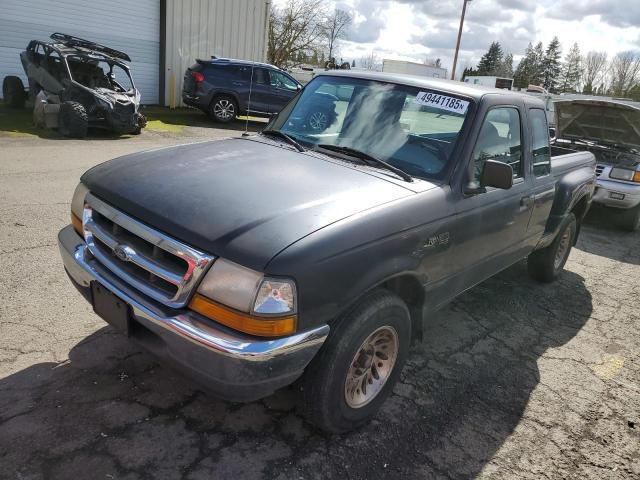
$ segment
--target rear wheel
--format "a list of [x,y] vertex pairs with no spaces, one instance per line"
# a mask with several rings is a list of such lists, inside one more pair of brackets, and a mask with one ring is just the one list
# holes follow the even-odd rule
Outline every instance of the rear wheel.
[[620,216],[619,221],[619,225],[624,229],[628,231],[632,232],[636,231],[640,229],[640,204],[635,207],[627,210],[623,212]]
[[234,99],[227,95],[222,95],[215,97],[210,106],[210,115],[217,121],[223,123],[228,123],[234,120],[238,113],[237,105]]
[[307,116],[306,123],[308,129],[315,133],[321,132],[325,130],[329,127],[331,122],[330,117],[327,111],[323,109],[315,109],[310,112]]
[[392,390],[404,365],[409,350],[411,334],[411,322],[407,306],[399,297],[385,290],[376,290],[367,295],[360,303],[338,322],[320,352],[308,367],[301,381],[301,409],[307,420],[327,432],[338,433],[354,429],[369,421],[375,414]]
[[82,138],[86,137],[88,129],[88,117],[85,109],[81,104],[76,102],[66,101],[61,104],[59,114],[58,127],[61,134],[66,137],[78,138]]
[[3,95],[4,103],[13,108],[23,108],[27,97],[24,86],[20,78],[16,76],[6,76],[3,81]]
[[555,280],[562,271],[567,260],[574,242],[577,228],[577,223],[575,215],[570,212],[561,225],[558,233],[555,239],[548,247],[535,251],[529,255],[527,264],[529,275],[536,280],[547,283]]

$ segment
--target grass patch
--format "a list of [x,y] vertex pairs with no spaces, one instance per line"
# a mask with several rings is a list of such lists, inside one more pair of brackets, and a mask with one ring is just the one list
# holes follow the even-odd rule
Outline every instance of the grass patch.
[[32,110],[27,108],[19,109],[13,109],[2,103],[0,103],[0,135],[14,137],[26,137],[40,134],[40,130],[34,127],[32,121]]

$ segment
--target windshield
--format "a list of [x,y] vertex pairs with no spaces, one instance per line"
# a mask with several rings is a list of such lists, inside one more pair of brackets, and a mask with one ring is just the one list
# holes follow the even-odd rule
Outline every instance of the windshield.
[[128,70],[117,63],[112,63],[102,60],[93,59],[80,56],[68,56],[67,60],[71,74],[73,80],[89,88],[100,90],[101,89],[111,90],[122,93],[131,93],[134,89],[133,81]]
[[422,88],[346,77],[318,76],[309,83],[296,101],[289,104],[274,121],[271,128],[280,130],[306,146],[313,148],[324,144],[351,148],[382,160],[414,176],[429,178],[442,178],[446,172],[449,161],[464,122],[470,102],[458,97]]

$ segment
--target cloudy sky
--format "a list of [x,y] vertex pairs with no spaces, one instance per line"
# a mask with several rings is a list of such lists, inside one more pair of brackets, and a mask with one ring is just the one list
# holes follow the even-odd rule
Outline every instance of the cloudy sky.
[[[467,66],[474,66],[493,40],[499,41],[505,50],[514,54],[517,63],[529,41],[547,43],[556,35],[560,38],[564,55],[575,41],[583,51],[604,50],[610,55],[627,50],[640,50],[640,0],[472,0],[467,7],[458,71]],[[373,51],[381,58],[414,59],[422,61],[426,58],[441,58],[443,66],[449,69],[452,61],[463,0],[327,0],[330,4],[351,12],[355,20],[348,39],[340,44],[340,55],[345,59],[357,59]],[[275,0],[276,6],[286,0]]]

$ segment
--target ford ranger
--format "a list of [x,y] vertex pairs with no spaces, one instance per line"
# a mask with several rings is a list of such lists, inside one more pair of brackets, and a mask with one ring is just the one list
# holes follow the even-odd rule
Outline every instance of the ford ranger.
[[[434,311],[466,290],[515,263],[527,258],[530,275],[546,283],[560,275],[590,204],[596,182],[593,153],[566,151],[552,158],[544,104],[534,97],[443,80],[373,73],[329,72],[317,76],[257,135],[190,144],[132,154],[96,166],[82,175],[71,202],[71,224],[59,232],[59,247],[68,275],[99,316],[165,361],[174,364],[218,396],[235,401],[252,401],[297,381],[301,410],[311,422],[330,433],[357,428],[371,418],[391,391],[403,367],[412,341],[419,340]],[[336,118],[320,131],[306,124],[302,114],[318,92],[335,96]]]

